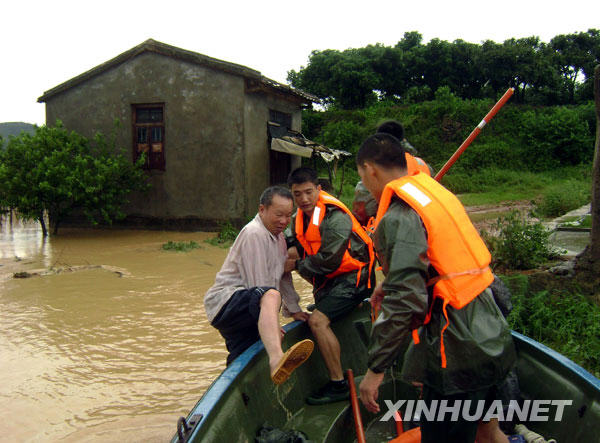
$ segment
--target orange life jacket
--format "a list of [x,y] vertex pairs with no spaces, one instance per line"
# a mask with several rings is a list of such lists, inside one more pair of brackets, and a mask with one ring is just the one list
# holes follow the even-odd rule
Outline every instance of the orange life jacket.
[[[376,227],[388,208],[394,194],[408,204],[418,213],[426,228],[428,245],[428,259],[439,275],[427,282],[427,286],[433,286],[433,298],[441,298],[443,302],[443,313],[446,319],[446,323],[441,332],[441,347],[442,367],[446,368],[446,358],[444,350],[443,334],[448,325],[448,318],[446,308],[448,304],[457,309],[463,308],[488,287],[494,278],[489,267],[491,256],[485,244],[471,222],[464,208],[457,197],[428,175],[419,173],[415,175],[402,177],[387,184],[382,193],[375,224]],[[420,342],[415,329],[413,336],[415,343]],[[432,307],[426,317],[425,324],[429,323]]]
[[[424,160],[419,157],[414,156],[406,152],[405,155],[407,166],[407,175],[414,175],[420,172],[422,172],[429,176],[431,175],[431,172]],[[375,217],[370,217],[366,225],[362,227],[368,234],[372,234],[374,231],[374,227]]]
[[332,278],[342,274],[358,270],[357,277],[357,287],[359,283],[361,274],[363,268],[368,265],[369,278],[368,279],[368,287],[371,287],[370,277],[375,258],[374,251],[371,238],[367,234],[351,212],[342,202],[325,192],[321,190],[308,227],[304,230],[304,215],[301,209],[297,209],[295,224],[295,230],[296,238],[303,247],[305,256],[316,254],[320,248],[321,244],[321,238],[319,227],[325,216],[326,210],[326,205],[332,205],[337,207],[349,215],[352,222],[352,232],[356,234],[367,246],[369,253],[369,261],[365,263],[351,256],[349,252],[350,244],[348,246],[343,256],[342,261],[338,269],[331,273],[326,275],[327,278]]
[[429,168],[423,159],[412,155],[407,152],[406,151],[405,155],[407,166],[407,171],[408,175],[413,175],[419,172],[422,172],[429,176],[431,175]]

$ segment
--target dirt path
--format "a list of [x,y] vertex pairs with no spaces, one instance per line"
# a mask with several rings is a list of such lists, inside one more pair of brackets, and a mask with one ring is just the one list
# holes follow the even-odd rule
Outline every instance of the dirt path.
[[524,200],[520,201],[512,201],[489,205],[467,206],[465,208],[471,219],[474,225],[480,232],[483,230],[490,231],[495,225],[498,218],[512,210],[517,210],[522,213],[529,215],[533,206],[531,201]]

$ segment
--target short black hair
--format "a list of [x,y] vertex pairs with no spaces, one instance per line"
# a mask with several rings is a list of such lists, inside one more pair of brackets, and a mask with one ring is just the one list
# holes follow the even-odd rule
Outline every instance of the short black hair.
[[401,141],[405,138],[405,131],[403,125],[399,122],[395,120],[387,120],[379,125],[376,131],[378,133],[386,133],[392,135]]
[[292,194],[291,194],[290,190],[285,187],[281,186],[273,186],[266,188],[263,192],[260,197],[259,204],[268,207],[272,204],[273,196],[278,195],[289,200],[293,200]]
[[319,184],[317,172],[311,168],[307,167],[299,167],[294,170],[289,174],[288,178],[287,183],[290,188],[294,184],[300,184],[308,182],[313,183],[316,187]]
[[369,161],[385,168],[399,168],[404,169],[407,167],[406,160],[406,153],[400,141],[395,137],[386,133],[378,133],[367,138],[362,144],[357,154],[356,159],[357,165],[363,166],[365,161]]
[[329,179],[320,177],[319,179],[318,177],[318,183],[321,187],[322,190],[328,193],[333,193],[333,187]]

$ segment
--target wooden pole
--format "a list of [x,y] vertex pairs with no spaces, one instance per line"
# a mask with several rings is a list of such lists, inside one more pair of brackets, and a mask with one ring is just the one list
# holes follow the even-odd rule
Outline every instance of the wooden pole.
[[496,114],[500,109],[510,98],[514,92],[514,88],[509,88],[496,104],[492,108],[475,129],[471,133],[452,156],[441,169],[434,178],[439,181],[462,154],[471,143],[479,134],[485,126]]
[[347,379],[349,387],[350,393],[350,398],[354,419],[357,438],[357,443],[366,443],[365,435],[358,400],[352,369],[347,369]]

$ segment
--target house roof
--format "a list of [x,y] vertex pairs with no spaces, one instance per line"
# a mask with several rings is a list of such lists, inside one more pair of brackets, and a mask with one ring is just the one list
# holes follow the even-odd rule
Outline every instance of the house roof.
[[321,102],[316,96],[275,81],[263,76],[260,72],[244,66],[209,57],[205,55],[166,44],[152,39],[148,39],[139,45],[134,47],[118,56],[87,71],[45,92],[37,101],[41,103],[59,94],[115,67],[126,62],[143,53],[150,52],[219,70],[227,73],[244,77],[252,87],[251,91],[270,91],[292,96],[306,103]]

